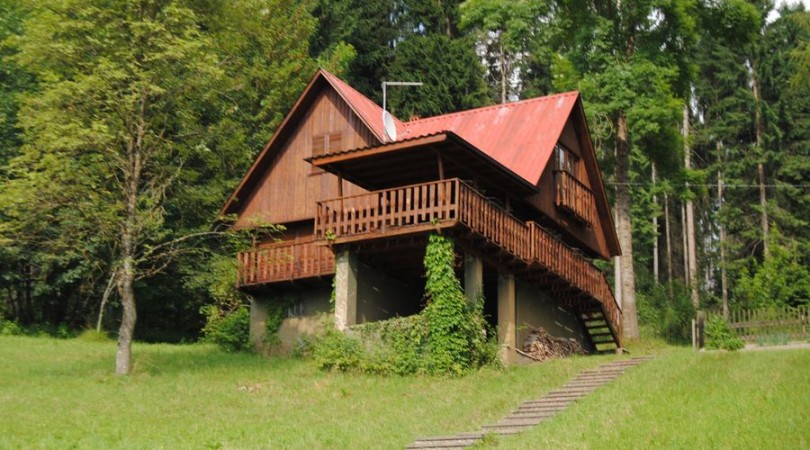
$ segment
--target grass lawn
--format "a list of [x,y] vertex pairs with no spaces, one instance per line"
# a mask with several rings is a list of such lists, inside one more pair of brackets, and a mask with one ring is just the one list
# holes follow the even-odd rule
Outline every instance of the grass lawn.
[[[612,360],[617,356],[582,357],[502,371],[485,370],[460,379],[412,377],[378,377],[318,372],[309,361],[224,354],[212,346],[135,345],[135,374],[122,378],[112,375],[115,344],[27,337],[0,337],[0,449],[27,448],[349,448],[353,449],[402,448],[417,437],[478,430],[484,424],[496,422],[518,404],[563,384],[580,370]],[[687,350],[668,348],[655,360],[635,369],[546,423],[515,437],[487,439],[484,448],[807,448],[810,443],[810,376],[810,350],[699,355]]]

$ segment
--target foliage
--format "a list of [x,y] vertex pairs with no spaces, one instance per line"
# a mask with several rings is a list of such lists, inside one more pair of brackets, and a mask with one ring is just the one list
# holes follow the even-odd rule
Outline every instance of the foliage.
[[231,311],[223,313],[215,308],[212,304],[203,308],[203,312],[207,317],[207,322],[203,329],[204,341],[216,344],[225,351],[231,352],[250,351],[251,347],[249,339],[250,311],[248,306],[240,305]]
[[[638,303],[639,321],[643,328],[650,330],[653,335],[660,337],[672,344],[687,344],[691,342],[691,321],[695,316],[695,310],[693,306],[686,286],[677,282],[672,286],[658,285],[647,291],[639,292]],[[672,296],[668,295],[670,288],[673,292]]]
[[76,339],[87,342],[110,342],[113,340],[104,332],[99,332],[93,329],[86,329],[77,335]]
[[424,260],[426,280],[425,291],[429,301],[423,313],[428,327],[427,347],[429,358],[429,371],[436,373],[459,373],[491,363],[495,358],[489,341],[493,336],[487,336],[486,322],[483,317],[483,303],[475,299],[465,299],[461,285],[454,272],[455,258],[452,241],[445,237],[435,234],[430,236]]
[[0,318],[0,336],[6,336],[19,335],[23,334],[23,329],[15,322],[7,320]]
[[725,320],[721,317],[717,316],[713,316],[705,323],[705,344],[707,349],[737,350],[744,347],[744,343],[740,338],[733,334]]
[[483,316],[483,301],[472,303],[466,300],[454,270],[455,257],[452,241],[440,235],[430,235],[424,261],[427,279],[425,290],[428,297],[428,304],[423,312],[416,315],[354,326],[346,333],[335,330],[333,326],[326,325],[326,332],[313,344],[313,356],[318,366],[325,370],[358,371],[368,373],[393,374],[403,375],[417,373],[458,375],[494,363],[496,358],[496,348]]
[[802,264],[796,243],[789,241],[785,242],[778,230],[775,226],[770,233],[770,254],[762,264],[754,263],[751,271],[743,268],[734,291],[737,303],[747,308],[777,307],[784,306],[798,306],[810,303],[810,270]]
[[452,39],[442,34],[415,35],[397,46],[396,58],[389,68],[389,77],[394,80],[419,81],[425,84],[415,88],[398,88],[388,90],[388,108],[393,114],[406,119],[414,116],[425,117],[474,108],[485,104],[487,100],[486,88],[483,82],[483,73],[478,57],[474,51],[474,42],[468,38]]

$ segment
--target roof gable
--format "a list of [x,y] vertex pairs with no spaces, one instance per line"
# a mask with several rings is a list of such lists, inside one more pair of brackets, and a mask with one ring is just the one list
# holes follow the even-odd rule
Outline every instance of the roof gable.
[[[320,68],[312,78],[303,92],[266,145],[257,157],[255,161],[220,211],[220,216],[237,212],[240,206],[240,201],[245,201],[261,182],[264,174],[269,168],[288,137],[296,128],[299,122],[304,119],[308,110],[321,92],[325,89],[333,89],[377,140],[377,144],[384,142],[384,129],[382,119],[382,109],[373,102],[351,87],[334,75]],[[400,121],[395,120],[398,130],[405,130]]]

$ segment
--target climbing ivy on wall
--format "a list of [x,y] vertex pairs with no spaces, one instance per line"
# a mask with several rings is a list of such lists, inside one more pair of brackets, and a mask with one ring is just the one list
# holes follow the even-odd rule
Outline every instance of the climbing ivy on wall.
[[435,234],[430,236],[424,261],[426,273],[426,282],[425,291],[429,301],[423,313],[428,325],[427,348],[429,356],[429,365],[434,372],[460,373],[468,369],[487,364],[494,359],[494,347],[490,345],[483,313],[483,303],[477,299],[467,300],[454,270],[456,256],[453,249],[453,243],[449,238]]
[[428,302],[424,311],[417,315],[358,325],[353,327],[345,334],[328,326],[326,333],[313,345],[313,356],[321,369],[391,374],[411,374],[415,373],[460,375],[470,370],[495,363],[497,349],[493,331],[488,330],[483,314],[483,299],[467,300],[454,270],[455,256],[451,239],[440,235],[430,235],[424,262],[426,281],[425,290]]

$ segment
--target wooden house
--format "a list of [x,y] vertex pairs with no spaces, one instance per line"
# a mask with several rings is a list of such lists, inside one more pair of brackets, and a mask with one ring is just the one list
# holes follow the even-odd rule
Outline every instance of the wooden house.
[[416,313],[424,306],[422,261],[428,233],[439,232],[453,237],[459,257],[459,274],[468,298],[484,297],[486,316],[497,326],[503,359],[510,360],[530,327],[543,327],[553,335],[574,338],[593,351],[621,347],[621,311],[602,272],[591,261],[596,258],[607,259],[621,253],[579,94],[570,92],[405,122],[390,117],[386,129],[381,108],[332,74],[319,69],[221,211],[239,215],[235,227],[249,227],[263,221],[287,227],[280,239],[257,243],[252,250],[239,254],[238,286],[252,294],[251,337],[261,343],[268,302],[283,301],[290,306],[279,334],[286,345],[291,346],[297,336],[318,330],[317,313],[332,310],[330,299],[334,289],[335,324],[339,327]]

